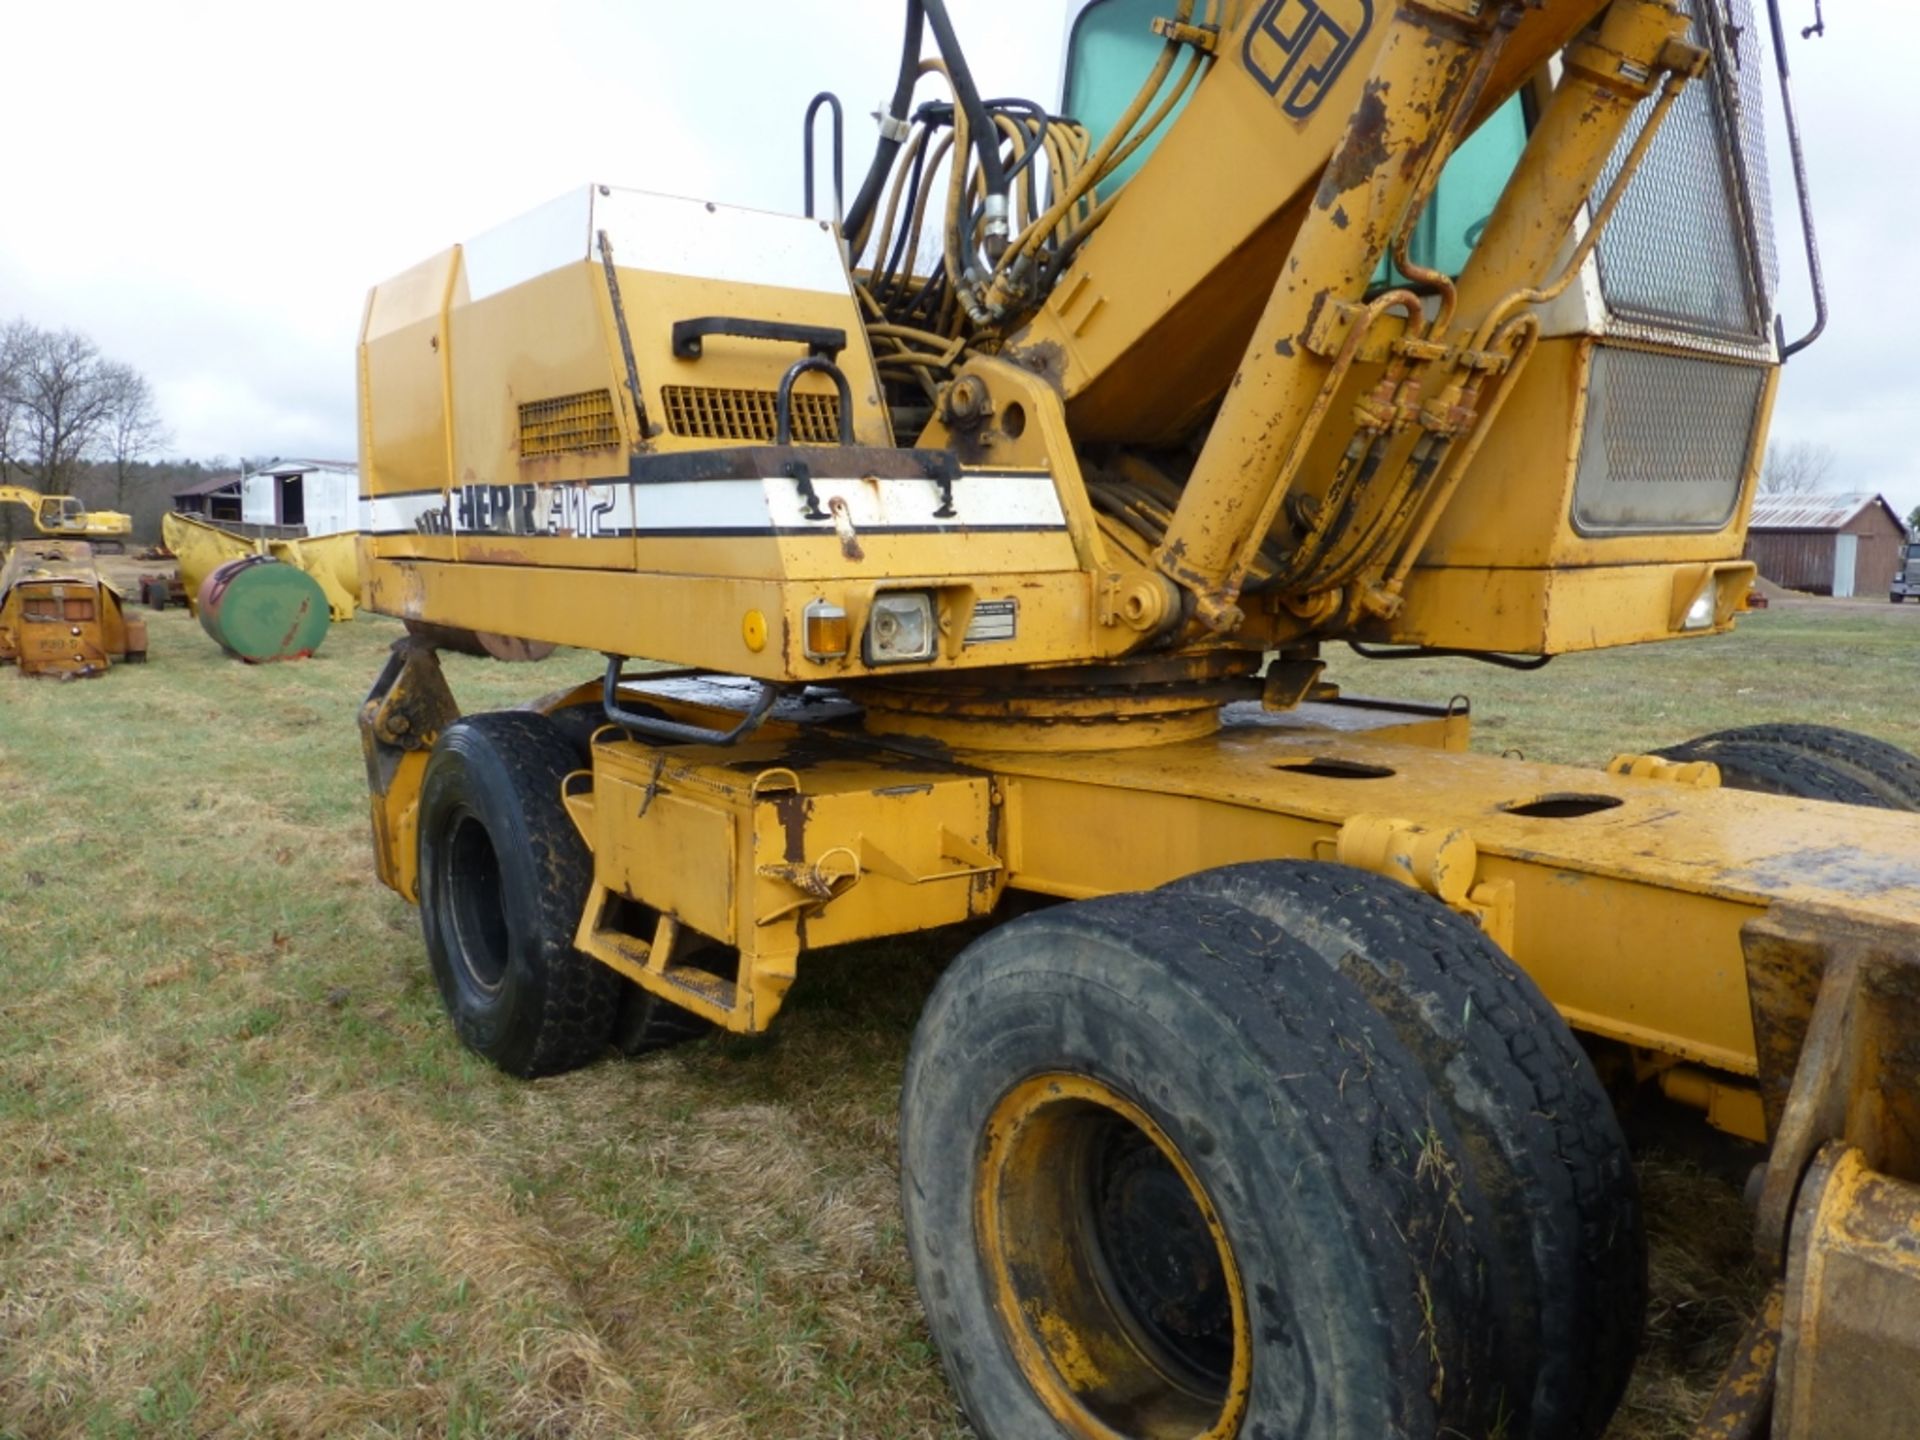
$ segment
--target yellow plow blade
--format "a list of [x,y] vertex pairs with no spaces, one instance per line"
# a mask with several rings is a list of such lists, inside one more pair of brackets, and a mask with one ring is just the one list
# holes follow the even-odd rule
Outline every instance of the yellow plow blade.
[[163,518],[163,538],[167,548],[176,555],[190,610],[197,614],[199,588],[211,572],[228,561],[254,554],[268,554],[313,576],[327,597],[331,619],[336,623],[352,619],[360,597],[360,576],[357,551],[358,535],[352,532],[294,540],[256,540],[190,516],[171,513]]

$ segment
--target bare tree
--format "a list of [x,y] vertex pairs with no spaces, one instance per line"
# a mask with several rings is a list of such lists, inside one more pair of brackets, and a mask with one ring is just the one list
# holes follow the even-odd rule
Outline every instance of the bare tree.
[[[106,359],[88,337],[72,330],[44,330],[21,318],[0,326],[0,483],[20,483],[50,494],[73,494],[83,477],[97,485],[111,477],[116,509],[125,510],[143,461],[167,439],[148,383],[133,367]],[[18,506],[0,506],[0,537],[10,541],[16,533]]]
[[37,332],[23,320],[15,320],[0,329],[0,484],[10,483],[18,459],[16,451],[20,428],[19,387],[31,344]]
[[1809,441],[1773,442],[1768,447],[1759,484],[1759,493],[1769,495],[1794,495],[1818,493],[1834,489],[1838,456],[1831,446]]
[[113,467],[113,509],[126,511],[132,468],[169,440],[168,432],[158,413],[147,379],[131,367],[117,361],[103,365],[103,381],[108,395],[108,407],[102,430],[101,445]]
[[112,404],[106,363],[91,340],[75,331],[32,331],[16,384],[21,434],[22,467],[42,492],[65,492],[81,462],[103,436]]

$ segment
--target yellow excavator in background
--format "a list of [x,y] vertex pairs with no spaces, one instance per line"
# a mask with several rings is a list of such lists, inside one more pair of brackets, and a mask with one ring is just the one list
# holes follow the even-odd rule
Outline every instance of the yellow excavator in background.
[[[905,1230],[932,1335],[975,1431],[994,1440],[1439,1436],[1594,1440],[1632,1370],[1647,1292],[1640,1195],[1609,1095],[1648,1086],[1770,1150],[1755,1180],[1757,1252],[1779,1283],[1702,1424],[1702,1436],[1874,1440],[1913,1435],[1920,1386],[1920,759],[1819,724],[1759,723],[1583,770],[1470,753],[1468,708],[1355,698],[1324,682],[1322,651],[1474,657],[1530,671],[1565,653],[1636,643],[1707,644],[1734,625],[1754,575],[1742,549],[1780,365],[1795,350],[1777,317],[1756,18],[1742,0],[1097,0],[1074,8],[1061,103],[983,98],[942,0],[908,0],[902,60],[865,181],[815,216],[781,215],[595,185],[413,267],[369,296],[360,346],[363,605],[408,623],[360,715],[380,879],[420,906],[426,952],[460,1038],[520,1076],[772,1023],[810,950],[996,917],[945,973],[916,1030],[900,1112]],[[598,678],[514,711],[462,715],[435,657],[445,647],[514,658],[556,644],[604,654]]]
[[0,484],[0,504],[13,503],[32,509],[34,528],[39,535],[52,538],[82,540],[94,543],[119,540],[132,534],[132,522],[127,514],[109,511],[90,511],[76,496],[45,494],[23,486]]

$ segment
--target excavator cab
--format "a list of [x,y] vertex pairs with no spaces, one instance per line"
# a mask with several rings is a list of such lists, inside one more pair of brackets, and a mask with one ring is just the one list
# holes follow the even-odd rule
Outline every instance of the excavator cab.
[[98,574],[89,544],[74,540],[29,540],[16,545],[0,564],[0,665],[15,665],[21,674],[72,678],[104,675],[112,663],[145,661],[148,636],[144,619],[128,612],[120,595]]
[[42,533],[79,536],[87,534],[87,510],[82,501],[73,496],[47,495],[41,499],[37,517],[38,527]]

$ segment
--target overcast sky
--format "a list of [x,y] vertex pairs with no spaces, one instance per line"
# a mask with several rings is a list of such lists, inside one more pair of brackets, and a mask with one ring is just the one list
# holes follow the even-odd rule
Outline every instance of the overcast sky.
[[[799,209],[799,115],[815,90],[836,89],[849,104],[849,172],[859,174],[874,133],[865,115],[892,84],[901,7],[897,0],[549,0],[537,5],[344,0],[295,7],[270,0],[84,0],[5,6],[9,130],[0,215],[0,315],[79,329],[150,376],[179,454],[353,456],[353,348],[367,285],[589,179],[776,209]],[[1920,290],[1907,274],[1920,228],[1920,193],[1909,148],[1920,125],[1920,90],[1907,63],[1915,36],[1906,0],[1826,0],[1826,38],[1800,42],[1813,0],[1783,0],[1833,310],[1827,336],[1788,366],[1773,434],[1832,445],[1846,486],[1886,491],[1903,514],[1920,501],[1920,381],[1904,347],[1920,329]],[[982,89],[1057,100],[1064,0],[950,0]],[[1789,197],[1777,202],[1789,332],[1808,316]],[[1776,189],[1785,184],[1784,152],[1775,147]]]

